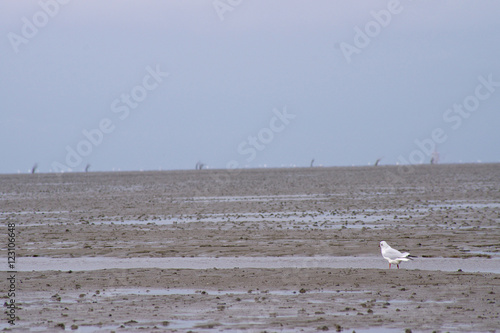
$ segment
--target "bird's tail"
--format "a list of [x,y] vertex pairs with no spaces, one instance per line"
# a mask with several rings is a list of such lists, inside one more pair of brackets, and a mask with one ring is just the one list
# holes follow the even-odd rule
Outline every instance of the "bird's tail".
[[413,259],[418,257],[412,255],[411,256],[409,252],[404,252],[403,254],[402,252],[402,257],[407,258],[411,260],[413,260]]

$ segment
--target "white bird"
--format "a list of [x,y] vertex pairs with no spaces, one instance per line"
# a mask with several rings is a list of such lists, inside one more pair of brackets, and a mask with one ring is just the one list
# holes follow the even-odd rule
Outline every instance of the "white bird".
[[381,241],[379,247],[380,245],[382,255],[384,259],[386,259],[389,263],[389,268],[391,268],[391,264],[396,264],[398,269],[399,269],[399,265],[401,261],[407,261],[411,260],[416,257],[415,256],[411,256],[409,252],[406,252],[402,253],[399,251],[390,247],[385,241]]

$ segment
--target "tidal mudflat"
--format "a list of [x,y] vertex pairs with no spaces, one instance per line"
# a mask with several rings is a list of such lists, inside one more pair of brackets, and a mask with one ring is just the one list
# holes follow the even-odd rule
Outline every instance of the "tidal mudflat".
[[[325,330],[355,332],[448,331],[489,331],[500,330],[500,181],[500,164],[426,165],[403,169],[393,166],[239,170],[235,171],[212,170],[148,172],[0,175],[1,221],[16,224],[17,267],[16,326],[11,326],[4,321],[0,327],[22,331],[35,330],[111,331],[204,332],[214,331],[285,332]],[[401,269],[391,269],[380,255],[378,244],[382,240],[401,250],[408,250],[419,258],[401,264]],[[3,268],[7,272],[6,250]]]

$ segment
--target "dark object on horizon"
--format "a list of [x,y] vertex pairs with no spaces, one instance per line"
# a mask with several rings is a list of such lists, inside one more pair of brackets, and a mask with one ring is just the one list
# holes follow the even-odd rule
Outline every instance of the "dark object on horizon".
[[435,150],[432,154],[431,161],[430,159],[430,164],[437,164],[439,161],[439,153],[436,151]]
[[378,166],[378,165],[382,158],[378,158],[375,163],[374,166]]
[[205,166],[205,164],[200,161],[199,160],[196,164],[195,169],[198,170],[202,170]]
[[91,165],[89,164],[87,164],[85,168],[85,172],[88,172]]
[[35,163],[32,168],[31,171],[31,172],[33,175],[36,171],[38,167],[38,165],[39,164]]
[[311,167],[313,167],[313,165],[315,161],[314,157],[311,161],[310,166]]

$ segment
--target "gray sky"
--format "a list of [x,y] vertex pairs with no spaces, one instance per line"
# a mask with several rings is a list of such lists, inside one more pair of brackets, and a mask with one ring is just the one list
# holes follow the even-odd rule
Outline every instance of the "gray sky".
[[124,170],[192,169],[199,160],[212,168],[251,167],[308,166],[314,157],[316,165],[368,165],[383,156],[381,164],[428,163],[436,149],[441,163],[478,162],[500,162],[500,1],[447,1],[221,0],[174,1],[80,0],[58,0],[24,1],[2,0],[0,4],[0,107],[1,173],[27,172],[36,161],[40,172],[68,170],[82,171],[88,163],[93,171]]

